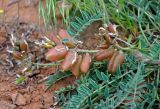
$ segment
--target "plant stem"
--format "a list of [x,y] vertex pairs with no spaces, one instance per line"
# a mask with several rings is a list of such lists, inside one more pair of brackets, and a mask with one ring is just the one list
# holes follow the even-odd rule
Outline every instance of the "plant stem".
[[70,50],[75,50],[76,52],[83,53],[96,53],[100,50],[91,50],[79,49],[72,49]]
[[128,47],[125,48],[120,46],[120,45],[117,44],[113,46],[115,46],[115,47],[121,50],[128,51],[130,51],[132,49]]
[[112,45],[119,49],[127,51],[129,51],[134,48],[136,48],[134,46],[129,43],[125,41],[120,38],[118,38],[118,35],[110,35],[110,37],[114,38],[115,41],[119,41],[123,43],[129,47],[127,47],[125,48],[121,46],[117,43],[112,43]]
[[59,63],[54,63],[56,62],[48,63],[38,63],[30,62],[31,64],[39,66],[58,66],[62,64]]
[[132,48],[134,47],[134,46],[127,42],[121,39],[116,37],[116,40],[118,40],[122,42]]

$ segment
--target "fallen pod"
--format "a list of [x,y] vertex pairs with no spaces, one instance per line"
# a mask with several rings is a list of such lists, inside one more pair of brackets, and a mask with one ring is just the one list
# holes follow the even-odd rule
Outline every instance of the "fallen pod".
[[68,51],[68,47],[62,44],[58,44],[58,45],[48,51],[45,55],[46,60],[53,61],[55,61],[63,59],[66,55]]
[[90,57],[89,53],[86,53],[83,57],[82,62],[80,66],[80,68],[81,72],[85,74],[85,72],[86,74],[89,69],[91,64],[91,55]]
[[78,52],[73,51],[69,51],[65,57],[65,58],[61,65],[61,69],[64,71],[70,70],[76,62],[78,54],[76,53]]

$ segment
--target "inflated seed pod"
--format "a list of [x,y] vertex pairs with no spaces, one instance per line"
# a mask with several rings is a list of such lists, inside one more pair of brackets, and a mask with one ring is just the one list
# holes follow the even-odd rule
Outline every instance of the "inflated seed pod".
[[105,50],[103,49],[99,50],[95,55],[95,59],[97,60],[97,57],[102,54]]
[[77,52],[73,51],[69,51],[65,57],[65,58],[61,65],[61,69],[64,71],[70,70],[76,62],[77,60],[78,55]]
[[91,64],[91,55],[90,57],[89,53],[86,53],[83,57],[82,62],[80,66],[80,68],[81,72],[85,74],[85,72],[86,74],[89,69]]
[[48,51],[45,55],[46,60],[53,61],[55,61],[63,59],[66,55],[68,51],[68,47],[62,44],[58,44],[58,45]]
[[20,44],[19,46],[22,53],[27,52],[28,48],[28,42],[27,44],[26,40],[22,40],[21,39]]
[[59,37],[55,35],[52,35],[51,37],[53,42],[56,44],[60,44],[61,42]]
[[112,33],[116,33],[116,25],[112,24],[109,24],[107,30],[108,28],[108,31]]
[[66,45],[70,47],[74,47],[75,45],[75,44],[72,39],[69,35],[66,30],[62,29],[59,30],[59,35],[62,40],[64,39],[68,39],[68,42],[65,42]]
[[11,52],[11,53],[14,59],[18,60],[22,60],[24,57],[22,53],[17,51],[15,51]]
[[55,43],[56,45],[61,43],[60,38],[59,38],[55,29],[52,29],[50,33],[48,35],[49,39]]
[[115,73],[117,69],[117,68],[120,64],[121,66],[124,61],[125,57],[125,56],[123,52],[121,51],[119,51],[113,62],[111,70],[112,73]]
[[118,54],[118,52],[116,50],[109,61],[108,66],[108,68],[107,68],[110,73],[114,73],[112,71],[112,67],[115,59]]
[[100,61],[106,59],[110,59],[114,53],[116,51],[112,48],[110,48],[106,50],[100,50],[96,55],[95,59],[98,61]]
[[106,44],[110,45],[112,42],[112,41],[111,37],[107,34],[105,34],[104,37],[105,41],[106,39]]
[[105,49],[109,48],[109,45],[108,44],[101,44],[101,45],[97,47],[101,49]]
[[77,60],[75,64],[72,68],[71,71],[74,76],[78,77],[80,74],[80,66],[82,61],[82,57],[83,56],[79,55]]

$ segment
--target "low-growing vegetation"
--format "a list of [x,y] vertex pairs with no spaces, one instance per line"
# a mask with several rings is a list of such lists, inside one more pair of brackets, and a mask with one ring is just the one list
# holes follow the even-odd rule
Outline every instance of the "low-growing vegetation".
[[[30,68],[37,68],[54,66],[58,69],[56,73],[48,77],[46,83],[46,91],[53,86],[56,82],[66,78],[67,77],[75,76],[76,79],[74,83],[55,91],[53,95],[54,99],[53,105],[63,109],[109,109],[122,108],[129,109],[127,108],[136,109],[156,109],[160,108],[160,56],[160,1],[156,0],[78,0],[46,0],[45,5],[40,1],[38,10],[39,14],[39,21],[43,20],[46,31],[52,31],[48,36],[48,34],[42,39],[34,43],[28,42],[22,38],[19,44],[16,39],[12,39],[13,50],[8,50],[14,58],[27,66],[25,70],[30,71]],[[35,44],[40,51],[40,59],[44,61],[37,61],[28,50]],[[20,84],[27,80],[28,74],[23,74],[16,80],[16,84]],[[32,54],[35,51],[31,51]]]

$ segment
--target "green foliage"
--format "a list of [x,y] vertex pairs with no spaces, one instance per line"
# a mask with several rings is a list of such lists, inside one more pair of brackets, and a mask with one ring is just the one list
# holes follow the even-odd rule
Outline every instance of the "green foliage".
[[84,0],[84,2],[83,2],[80,0],[79,0],[75,2],[74,0],[70,0],[69,0],[72,4],[73,2],[74,1],[74,3],[76,7],[75,12],[74,10],[74,15],[73,15],[74,17],[72,21],[68,22],[67,28],[68,32],[71,36],[78,37],[80,36],[80,32],[81,33],[90,25],[94,22],[97,21],[103,21],[104,23],[109,22],[107,10],[106,10],[104,1],[102,0],[95,1],[91,0]]
[[[142,99],[139,97],[142,96],[142,92],[145,87],[146,87],[144,83],[144,85],[137,85],[139,84],[143,82],[144,82],[144,76],[142,73],[144,70],[143,65],[139,65],[138,68],[136,75],[133,71],[132,71],[125,73],[121,72],[119,73],[124,73],[120,76],[109,76],[109,75],[104,73],[99,70],[93,71],[91,75],[93,75],[95,72],[94,78],[90,77],[88,78],[86,83],[80,85],[77,89],[78,94],[77,95],[73,95],[72,97],[65,107],[63,107],[61,108],[68,109],[72,109],[70,108],[79,109],[83,108],[85,109],[89,107],[90,108],[94,108],[107,107],[104,105],[102,105],[103,100],[107,102],[109,108],[115,108],[122,104],[126,100],[131,100],[130,102],[126,103],[125,107],[132,106],[136,107],[136,102],[138,99]],[[99,104],[101,105],[97,105],[97,103]],[[130,96],[133,95],[133,97]]]
[[[159,79],[159,73],[154,77],[150,77],[156,81],[148,82],[144,79],[152,74],[148,73],[149,72],[150,72],[143,63],[137,63],[133,57],[129,56],[127,56],[127,60],[126,64],[123,65],[122,69],[118,70],[116,75],[113,76],[102,70],[100,69],[104,69],[104,65],[100,65],[99,69],[95,69],[91,70],[85,81],[82,78],[79,80],[84,82],[78,82],[79,86],[72,88],[69,89],[71,93],[73,89],[77,91],[68,97],[71,99],[68,99],[63,102],[61,102],[62,107],[60,108],[65,109],[78,109],[85,108],[83,109],[91,108],[96,109],[113,108],[122,107],[127,109],[131,107],[136,109],[139,108],[144,109],[142,108],[148,107],[148,108],[153,106],[157,100],[158,89]],[[65,96],[61,93],[57,95],[60,97]],[[65,91],[64,90],[65,88],[61,88],[64,89],[60,92],[67,91],[67,87]],[[131,61],[134,65],[128,65]],[[93,65],[92,68],[97,67],[97,65]],[[151,72],[157,72],[157,70],[155,70]],[[132,69],[129,68],[132,67]]]
[[139,49],[145,54],[154,60],[158,59],[156,60],[158,60],[160,55],[160,39],[159,41],[156,37],[154,40],[152,43],[153,44],[147,44],[147,42],[143,39],[142,35],[140,38],[139,36]]
[[149,51],[149,55],[154,59],[159,59],[160,53],[160,42],[156,43],[155,43],[151,45]]
[[70,101],[71,96],[74,94],[76,94],[76,90],[75,92],[76,86],[74,85],[69,85],[66,87],[64,87],[59,90],[54,92],[54,105],[58,105],[57,104],[60,106],[64,105],[62,104],[68,101],[69,99]]
[[75,21],[74,22],[70,22],[70,26],[68,26],[67,30],[68,28],[68,33],[72,36],[76,37],[80,36],[80,32],[81,33],[90,25],[94,22],[100,20],[102,20],[102,13],[100,13],[100,10],[99,10],[95,8],[89,13],[85,11],[81,11],[81,14],[82,18],[78,17],[75,17]]
[[61,73],[63,72],[59,72],[53,75],[51,75],[49,76],[47,81],[46,82],[46,90],[50,88],[53,84],[62,79],[68,77],[72,75],[71,72],[65,72]]

